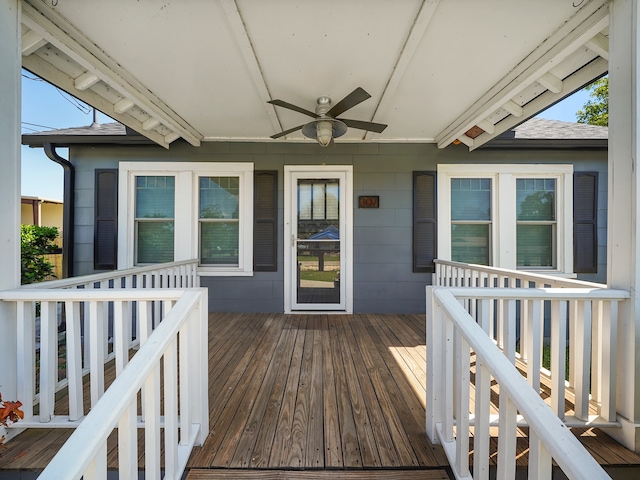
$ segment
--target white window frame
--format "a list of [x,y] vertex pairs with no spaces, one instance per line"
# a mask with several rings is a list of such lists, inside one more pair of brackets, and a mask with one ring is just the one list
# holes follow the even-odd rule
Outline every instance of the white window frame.
[[204,162],[121,162],[119,166],[119,207],[118,226],[120,237],[118,249],[118,269],[134,267],[135,249],[135,177],[140,176],[175,176],[175,208],[174,229],[176,233],[174,241],[174,260],[179,261],[199,258],[199,177],[234,176],[239,177],[240,190],[239,203],[239,253],[237,266],[221,265],[222,266],[204,265],[198,267],[198,274],[204,276],[253,276],[253,163],[243,162],[232,163]]
[[573,165],[557,164],[438,164],[437,170],[438,212],[438,257],[444,260],[451,260],[451,178],[491,178],[491,251],[490,255],[492,266],[509,269],[517,270],[516,233],[517,218],[516,205],[516,178],[540,178],[556,180],[556,268],[542,267],[525,267],[529,271],[537,271],[549,274],[573,275]]

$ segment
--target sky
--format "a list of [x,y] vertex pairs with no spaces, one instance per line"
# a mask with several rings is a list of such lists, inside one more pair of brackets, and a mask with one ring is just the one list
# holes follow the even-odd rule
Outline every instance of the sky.
[[[52,129],[87,126],[93,122],[92,109],[48,83],[23,70],[22,85],[22,134]],[[55,200],[63,200],[63,172],[62,167],[50,160],[41,148],[30,148],[22,145],[22,182],[21,187],[22,195]],[[537,116],[548,119],[575,122],[577,112],[589,98],[588,92],[582,90],[544,111]],[[100,112],[98,118],[99,123],[106,123],[114,121]],[[66,149],[57,149],[58,153],[64,158],[69,158]]]

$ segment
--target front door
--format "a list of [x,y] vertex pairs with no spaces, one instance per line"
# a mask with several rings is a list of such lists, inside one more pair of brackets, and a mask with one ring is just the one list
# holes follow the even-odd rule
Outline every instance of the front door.
[[352,271],[351,262],[352,228],[351,224],[352,214],[352,166],[306,166],[294,167],[285,167],[285,206],[285,311],[352,311]]

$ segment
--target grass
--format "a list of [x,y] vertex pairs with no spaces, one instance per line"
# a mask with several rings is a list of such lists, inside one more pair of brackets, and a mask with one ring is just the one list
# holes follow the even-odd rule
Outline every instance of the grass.
[[336,277],[336,271],[301,271],[300,276],[301,280],[307,280],[327,282],[333,282]]

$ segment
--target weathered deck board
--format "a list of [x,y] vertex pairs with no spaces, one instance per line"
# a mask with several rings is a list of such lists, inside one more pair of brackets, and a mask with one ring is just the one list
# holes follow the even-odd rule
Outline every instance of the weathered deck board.
[[[431,444],[424,433],[425,369],[424,322],[421,315],[302,315],[225,313],[210,315],[209,363],[210,435],[205,444],[195,449],[189,462],[192,471],[189,478],[262,478],[267,479],[378,478],[382,479],[447,478],[440,467],[449,465],[441,448]],[[30,429],[0,450],[0,469],[43,469],[71,432],[60,429]],[[596,429],[573,429],[574,433],[601,463],[607,465],[640,465],[640,458]],[[526,466],[528,441],[524,436],[518,439],[518,466]],[[116,439],[113,434],[108,444],[108,465],[114,469],[117,461]],[[139,435],[140,466],[144,466],[143,433]],[[108,384],[114,376],[111,366],[104,374]],[[64,413],[63,397],[55,412]]]

